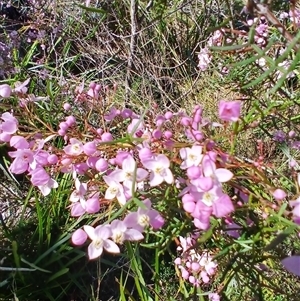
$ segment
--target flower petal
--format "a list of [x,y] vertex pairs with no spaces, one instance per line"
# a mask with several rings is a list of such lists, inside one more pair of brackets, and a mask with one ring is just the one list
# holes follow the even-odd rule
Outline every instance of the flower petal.
[[288,257],[282,260],[281,262],[284,267],[290,272],[298,276],[300,276],[300,257],[299,255],[295,255],[295,256]]
[[172,184],[174,180],[173,174],[172,174],[171,170],[167,168],[166,170],[165,168],[165,172],[164,179],[168,184]]
[[112,253],[116,253],[114,254],[120,253],[120,250],[118,246],[112,241],[108,239],[104,241],[104,248],[107,252]]
[[143,239],[144,237],[142,233],[135,229],[128,229],[125,234],[126,236],[125,235],[126,240],[133,241],[138,241]]
[[83,226],[84,230],[87,234],[91,240],[95,240],[97,237],[95,233],[95,229],[91,226],[87,225],[85,225]]
[[95,259],[101,256],[103,252],[103,247],[101,246],[96,248],[94,244],[93,243],[93,242],[89,245],[88,250],[88,255],[89,259]]
[[234,211],[234,207],[232,202],[229,196],[225,194],[224,194],[218,198],[213,204],[213,213],[217,218],[223,217]]
[[229,181],[233,177],[233,173],[230,171],[224,168],[219,168],[215,170],[215,176],[217,177],[218,181],[222,183],[225,182]]

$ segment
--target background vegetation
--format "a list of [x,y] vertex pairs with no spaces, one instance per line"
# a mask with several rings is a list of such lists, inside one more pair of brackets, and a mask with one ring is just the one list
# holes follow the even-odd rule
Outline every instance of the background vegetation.
[[[129,107],[140,113],[150,108],[156,114],[184,109],[190,112],[196,103],[203,106],[206,116],[213,120],[217,119],[217,102],[221,99],[242,100],[244,121],[240,126],[235,152],[236,157],[245,163],[240,171],[240,183],[257,195],[264,193],[259,181],[252,182],[242,176],[250,161],[263,158],[266,174],[275,184],[297,194],[293,187],[295,176],[286,166],[290,159],[298,159],[299,151],[287,143],[274,141],[274,133],[280,130],[287,132],[293,130],[299,136],[299,85],[298,81],[299,55],[274,27],[270,32],[266,47],[262,50],[251,41],[251,29],[246,22],[249,17],[240,14],[244,4],[238,1],[199,0],[149,1],[110,0],[85,3],[81,1],[14,0],[1,4],[0,29],[0,82],[16,86],[30,77],[28,93],[32,99],[43,97],[43,101],[20,108],[18,97],[0,101],[0,112],[13,110],[25,132],[49,134],[55,132],[64,115],[62,107],[65,102],[72,103],[74,116],[83,122],[91,109],[84,104],[75,106],[76,88],[83,83],[97,82],[101,85],[101,100],[88,121],[96,125],[100,115],[112,106]],[[142,244],[132,245],[119,256],[104,255],[99,261],[89,262],[84,249],[73,247],[70,243],[71,233],[81,225],[92,222],[91,218],[72,219],[67,210],[72,183],[71,176],[58,175],[59,189],[44,198],[31,185],[25,176],[14,177],[8,170],[10,162],[7,145],[1,145],[0,217],[0,297],[4,300],[161,300],[203,300],[197,294],[197,290],[187,285],[177,276],[173,262],[177,255],[175,238],[188,232],[190,228],[180,229],[180,221],[175,215],[168,230],[150,237]],[[245,211],[238,212],[236,221],[243,226],[243,235],[238,242],[219,228],[199,245],[199,250],[211,250],[219,261],[219,270],[213,282],[204,288],[204,292],[214,288],[220,292],[223,300],[265,300],[269,301],[298,300],[300,290],[299,279],[282,268],[280,259],[300,252],[300,243],[296,226],[282,215],[288,204],[285,204],[276,217],[261,218],[267,207],[254,201],[250,213],[256,222],[251,228],[243,223]],[[220,27],[229,29],[225,34],[232,43],[214,48],[212,63],[206,71],[200,72],[198,66],[198,54],[215,31]],[[223,131],[216,130],[214,138],[225,151],[230,151],[230,128]],[[269,251],[265,249],[279,232],[288,230],[288,237]],[[273,3],[275,13],[289,10],[289,2]],[[150,247],[167,235],[171,237],[159,251]],[[283,49],[288,49],[289,67],[281,65]],[[245,30],[244,34],[253,48],[239,47],[246,40],[236,33]],[[256,61],[264,57],[269,69],[263,69]],[[299,33],[293,32],[293,26],[288,22],[287,27],[296,37],[295,43],[299,43]],[[57,147],[61,147],[64,141],[57,141]],[[269,268],[263,272],[262,262]]]

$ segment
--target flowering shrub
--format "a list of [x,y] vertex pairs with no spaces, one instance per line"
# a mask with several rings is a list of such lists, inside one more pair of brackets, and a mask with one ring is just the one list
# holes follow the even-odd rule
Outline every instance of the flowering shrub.
[[[102,112],[102,126],[96,127],[87,123],[83,124],[73,115],[68,115],[59,124],[56,132],[28,134],[22,131],[19,123],[12,113],[8,112],[1,114],[0,137],[2,143],[7,143],[13,150],[8,153],[12,160],[9,170],[15,174],[27,173],[33,186],[37,187],[45,197],[60,186],[56,178],[59,173],[70,174],[74,182],[74,189],[69,196],[71,217],[79,217],[96,214],[97,218],[92,225],[87,224],[72,233],[72,243],[76,246],[85,246],[88,240],[87,254],[90,260],[100,257],[104,251],[112,254],[121,253],[120,247],[127,242],[142,242],[150,229],[162,233],[172,219],[180,217],[184,219],[185,228],[191,232],[185,237],[179,236],[180,244],[177,249],[181,252],[175,261],[180,277],[198,289],[210,283],[218,270],[218,264],[208,249],[199,254],[196,242],[208,232],[219,226],[238,240],[242,233],[243,226],[239,226],[236,219],[241,211],[245,213],[250,210],[249,196],[261,203],[261,197],[247,187],[248,183],[241,184],[238,170],[244,168],[244,176],[253,181],[260,177],[268,190],[263,201],[274,212],[269,215],[271,220],[280,206],[280,202],[288,196],[283,190],[276,187],[262,174],[262,165],[241,163],[237,161],[234,155],[222,150],[212,138],[210,133],[217,131],[221,132],[232,123],[238,124],[241,120],[241,102],[221,100],[219,104],[219,116],[224,124],[211,122],[203,117],[203,109],[197,105],[190,115],[183,111],[167,112],[154,116],[155,112],[147,111],[142,116],[129,109],[118,109],[114,107]],[[75,106],[81,106],[84,100],[93,111],[100,96],[81,89],[75,101]],[[294,221],[299,224],[300,209],[297,200],[290,202]],[[15,95],[25,97],[26,93],[4,86],[5,96]],[[209,292],[209,300],[219,300],[219,290]],[[56,139],[63,139],[64,143],[63,147],[57,147]],[[289,263],[287,259],[282,262],[288,269],[297,274],[294,270],[288,267]],[[63,107],[69,114],[72,107],[64,103]],[[268,215],[263,214],[258,218],[268,221]],[[229,185],[235,188],[234,194],[228,192]],[[22,106],[26,108],[30,104],[23,101]],[[251,219],[247,225],[256,223]],[[238,232],[233,234],[234,226]],[[98,216],[100,210],[105,213]],[[244,194],[242,200],[239,194]]]
[[[84,252],[89,260],[102,260],[111,253],[114,257],[126,253],[135,269],[135,283],[141,300],[148,300],[149,293],[141,275],[142,265],[137,251],[139,246],[155,250],[155,273],[159,274],[159,256],[166,253],[175,241],[177,246],[172,259],[179,282],[179,290],[184,298],[195,296],[204,299],[217,301],[230,295],[230,289],[249,276],[250,291],[269,286],[269,278],[275,258],[286,268],[285,272],[300,276],[298,255],[283,251],[278,254],[278,245],[299,232],[300,218],[298,157],[295,153],[290,154],[284,172],[276,173],[276,167],[267,163],[262,140],[257,140],[257,151],[254,158],[241,158],[237,149],[241,135],[249,129],[259,132],[267,118],[274,118],[278,104],[271,104],[268,108],[253,105],[248,108],[244,96],[240,99],[221,99],[218,103],[218,121],[206,119],[203,107],[197,103],[192,110],[159,110],[156,105],[142,112],[105,102],[118,89],[116,84],[112,89],[93,82],[88,85],[69,85],[58,90],[58,94],[50,93],[45,97],[35,96],[29,86],[31,78],[27,78],[24,82],[12,84],[5,83],[0,85],[1,103],[9,107],[9,101],[18,101],[18,106],[1,114],[0,129],[0,143],[7,147],[10,159],[9,170],[11,174],[25,174],[42,201],[58,196],[64,188],[67,199],[68,214],[74,223],[68,230],[67,240],[77,252]],[[270,25],[264,16],[248,22],[249,27],[254,26],[253,36],[241,31],[236,34],[245,51],[239,59],[256,64],[266,75],[271,70],[275,79],[287,79],[297,74],[291,69],[295,64],[283,61],[287,56],[285,51],[281,51],[283,59],[268,59],[272,45],[267,42],[270,36]],[[222,28],[214,33],[199,55],[199,68],[203,73],[215,59],[212,50],[216,46],[231,51],[237,49],[233,35],[229,37],[227,28]],[[299,148],[297,128],[291,129],[286,125],[269,133],[273,142],[282,144],[292,151]],[[49,98],[60,99],[69,97],[67,101],[57,101],[58,110],[52,124],[45,122],[42,115],[35,114],[39,108],[43,113],[50,104]],[[236,66],[220,65],[222,75],[229,79]],[[251,44],[258,53],[254,59],[247,57],[247,47]],[[46,251],[30,267],[37,269]],[[14,255],[17,259],[18,252],[14,246]],[[70,186],[64,187],[67,178]],[[275,282],[274,291],[279,290]],[[124,285],[120,279],[120,289]],[[15,260],[18,269],[19,260]]]

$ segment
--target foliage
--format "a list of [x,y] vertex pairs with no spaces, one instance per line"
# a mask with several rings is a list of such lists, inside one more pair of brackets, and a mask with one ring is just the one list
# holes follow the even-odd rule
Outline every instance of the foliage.
[[[297,263],[300,248],[299,237],[299,156],[298,99],[299,35],[293,32],[298,19],[287,17],[280,19],[279,11],[270,11],[263,17],[250,21],[240,13],[242,3],[187,1],[123,1],[51,2],[29,1],[12,1],[12,8],[1,15],[3,21],[0,64],[1,68],[0,107],[3,114],[0,122],[1,170],[4,185],[0,186],[1,204],[0,298],[24,300],[296,300],[300,290],[297,273],[286,260]],[[281,10],[286,9],[282,3],[275,3],[274,8]],[[137,216],[147,220],[142,226],[135,220]],[[270,13],[274,14],[280,26],[271,22]],[[27,151],[20,164],[18,152]],[[254,13],[261,9],[257,2]],[[279,30],[284,27],[289,36]]]

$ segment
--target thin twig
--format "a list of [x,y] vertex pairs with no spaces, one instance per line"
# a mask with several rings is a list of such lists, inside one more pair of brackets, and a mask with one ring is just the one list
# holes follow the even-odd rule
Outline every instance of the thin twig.
[[131,78],[131,73],[133,65],[134,56],[136,48],[137,34],[137,15],[138,1],[136,0],[131,0],[130,3],[130,7],[131,27],[131,31],[130,46],[129,50],[127,66],[127,70],[125,82],[125,96],[126,104],[128,104],[130,100],[130,93],[132,81]]

